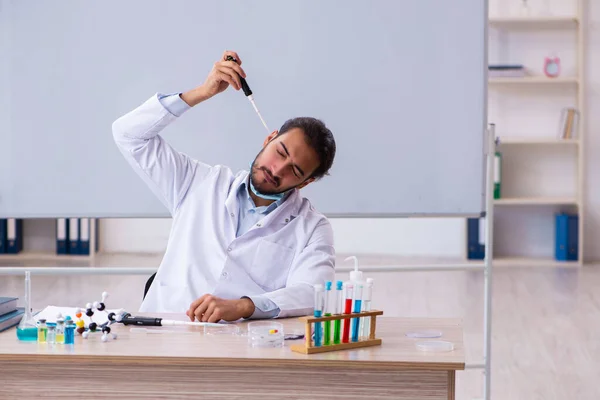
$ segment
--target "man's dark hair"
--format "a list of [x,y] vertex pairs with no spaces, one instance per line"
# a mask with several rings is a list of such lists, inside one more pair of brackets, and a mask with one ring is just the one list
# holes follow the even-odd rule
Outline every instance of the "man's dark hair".
[[325,125],[322,121],[311,117],[297,117],[286,121],[279,131],[278,136],[282,135],[294,128],[300,128],[304,133],[307,144],[313,148],[317,154],[319,159],[319,165],[310,178],[320,179],[323,175],[328,175],[329,170],[332,166],[336,151],[336,144],[332,133]]

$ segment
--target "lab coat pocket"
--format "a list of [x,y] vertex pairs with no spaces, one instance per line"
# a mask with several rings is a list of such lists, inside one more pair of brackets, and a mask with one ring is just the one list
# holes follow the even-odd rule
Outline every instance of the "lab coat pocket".
[[258,244],[254,259],[249,274],[254,281],[260,286],[267,291],[279,289],[284,287],[286,282],[287,278],[294,256],[294,250],[277,243],[262,239]]

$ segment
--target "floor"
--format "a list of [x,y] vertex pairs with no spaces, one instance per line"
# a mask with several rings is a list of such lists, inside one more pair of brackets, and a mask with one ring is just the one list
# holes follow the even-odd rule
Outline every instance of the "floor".
[[[590,400],[600,398],[600,387],[597,383],[600,372],[600,265],[587,265],[582,268],[495,268],[493,278],[492,347],[492,399],[567,399]],[[382,308],[387,316],[444,317],[460,317],[464,320],[467,363],[482,363],[483,346],[483,272],[369,272],[365,271],[366,276],[375,278],[372,308]],[[146,276],[81,276],[33,276],[32,281],[33,308],[39,309],[49,305],[75,306],[99,300],[103,290],[109,292],[108,306],[136,311],[141,302]],[[457,373],[457,399],[468,400],[482,397],[483,370],[475,369]],[[23,285],[22,277],[0,275],[0,295],[22,297]],[[142,258],[138,260],[140,266],[151,267],[161,258]],[[348,273],[340,273],[337,278],[345,279]],[[136,261],[128,258],[130,264]]]

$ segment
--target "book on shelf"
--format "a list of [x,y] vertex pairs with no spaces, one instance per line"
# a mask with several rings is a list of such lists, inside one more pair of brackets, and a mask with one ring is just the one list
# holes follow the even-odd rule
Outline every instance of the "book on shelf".
[[527,76],[527,71],[523,65],[501,64],[493,64],[488,66],[488,77],[492,78],[505,77],[523,77]]
[[579,124],[579,112],[576,108],[571,107],[567,108],[563,108],[561,112],[560,121],[560,125],[559,138],[567,140],[569,139],[573,139],[577,136],[577,132]]

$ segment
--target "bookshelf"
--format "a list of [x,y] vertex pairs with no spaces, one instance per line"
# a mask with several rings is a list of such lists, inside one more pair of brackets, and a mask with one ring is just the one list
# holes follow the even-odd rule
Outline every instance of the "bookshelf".
[[527,76],[522,78],[516,77],[517,78],[509,77],[493,77],[488,80],[489,85],[493,86],[508,85],[579,85],[579,79],[575,77],[559,77],[553,78],[542,76]]
[[[521,64],[528,70],[524,77],[489,77],[488,84],[489,121],[495,123],[498,142],[497,151],[502,154],[501,181],[503,195],[494,200],[494,265],[499,268],[514,266],[555,267],[580,267],[583,263],[584,224],[585,220],[584,189],[586,93],[584,67],[585,63],[584,0],[553,2],[549,9],[537,10],[532,5],[528,15],[521,15],[522,1],[503,2],[496,0],[496,8],[490,7],[489,30],[489,64]],[[578,259],[574,261],[560,261],[554,259],[554,214],[561,211],[574,212],[579,216],[578,235]],[[573,138],[567,139],[560,138],[560,109],[575,107],[579,113],[579,121]],[[548,77],[543,73],[544,54],[560,57],[561,71],[559,77]]]
[[23,219],[22,231],[23,241],[23,248],[19,253],[13,254],[0,253],[0,263],[5,264],[18,264],[22,262],[42,262],[65,261],[79,261],[90,263],[97,257],[99,250],[98,242],[97,238],[99,225],[99,220],[95,218],[89,218],[89,243],[90,249],[89,254],[57,254],[56,247],[56,219],[49,218],[35,219]]

